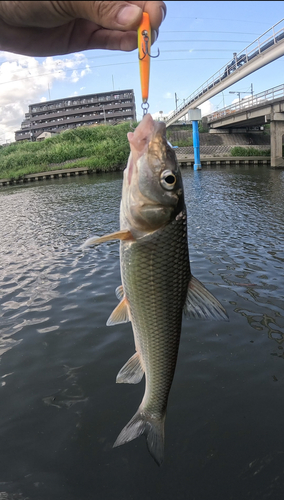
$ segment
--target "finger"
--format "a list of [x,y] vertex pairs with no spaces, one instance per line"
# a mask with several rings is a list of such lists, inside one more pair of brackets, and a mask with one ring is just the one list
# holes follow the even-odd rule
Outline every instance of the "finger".
[[94,23],[83,19],[78,19],[61,27],[50,28],[44,31],[42,28],[24,28],[9,26],[0,19],[0,50],[36,57],[45,57],[83,51],[90,49],[107,49],[114,50],[131,51],[137,48],[137,30],[128,32],[94,28]]
[[82,50],[94,49],[95,48],[100,49],[117,50],[124,51],[128,52],[137,49],[137,31],[130,31],[126,32],[102,29],[93,34],[89,39],[86,48]]
[[111,30],[100,28],[94,30],[92,22],[81,19],[77,19],[74,23],[71,23],[64,28],[64,37],[62,37],[62,30],[59,28],[55,28],[54,31],[53,45],[52,49],[55,53],[57,46],[57,50],[62,50],[62,53],[67,53],[95,49],[102,49],[128,51],[132,51],[137,49],[137,30],[124,32],[125,31]]
[[54,1],[46,1],[42,2],[26,1],[20,1],[8,2],[0,2],[0,18],[10,26],[29,27],[37,27],[52,28],[63,25],[78,18],[88,20],[108,29],[115,29],[124,31],[137,29],[142,17],[142,11],[148,12],[152,29],[157,30],[162,22],[166,14],[166,4],[162,1]]
[[128,31],[129,30],[137,30],[142,18],[143,11],[148,12],[151,25],[154,30],[158,29],[166,14],[166,7],[163,1],[133,1],[129,2],[123,1],[73,1],[69,2],[57,2],[58,4],[67,3],[68,9],[72,7],[73,15],[77,17],[87,19],[94,22],[100,26],[108,29]]
[[22,28],[26,27],[45,28],[52,28],[63,25],[73,20],[75,16],[65,8],[63,4],[70,4],[74,2],[28,1],[15,1],[11,2],[7,1],[0,1],[0,18],[10,26],[17,26]]
[[161,24],[166,16],[167,9],[165,3],[162,1],[145,1],[144,4],[143,11],[147,12],[149,14],[150,20],[150,24],[152,29],[158,31],[159,28]]
[[92,22],[81,19],[77,19],[77,20],[64,27],[64,36],[62,32],[63,30],[59,28],[53,28],[53,34],[52,45],[49,44],[48,49],[55,53],[58,51],[62,54],[94,49],[102,49],[128,51],[132,51],[137,49],[137,30],[124,32],[125,31],[111,30],[102,28],[94,30]]

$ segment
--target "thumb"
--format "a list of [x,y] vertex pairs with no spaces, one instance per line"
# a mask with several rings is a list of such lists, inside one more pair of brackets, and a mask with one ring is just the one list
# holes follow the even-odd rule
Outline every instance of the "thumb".
[[[76,17],[87,19],[105,28],[115,30],[120,30],[124,31],[137,29],[142,18],[142,9],[134,3],[123,1],[74,1],[69,3],[72,4],[72,9]],[[142,4],[146,2],[141,2]]]

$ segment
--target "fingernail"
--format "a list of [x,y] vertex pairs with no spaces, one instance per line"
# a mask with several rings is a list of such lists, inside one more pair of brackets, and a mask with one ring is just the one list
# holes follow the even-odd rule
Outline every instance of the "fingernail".
[[133,4],[124,7],[118,12],[117,17],[117,22],[122,25],[126,25],[130,24],[138,18],[138,17],[141,13],[141,9],[137,6]]
[[156,39],[157,41],[158,35],[158,31],[156,30],[152,30],[151,35],[151,42],[152,44],[155,43]]
[[166,13],[163,7],[160,7],[162,16],[162,23],[164,21]]

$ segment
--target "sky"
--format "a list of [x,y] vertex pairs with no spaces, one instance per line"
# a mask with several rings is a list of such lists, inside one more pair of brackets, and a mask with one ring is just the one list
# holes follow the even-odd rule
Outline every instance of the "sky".
[[[248,1],[166,1],[167,15],[160,28],[158,39],[152,48],[152,55],[156,54],[159,47],[160,57],[151,60],[149,99],[149,111],[154,118],[165,117],[179,105],[200,86],[232,60],[234,52],[240,53],[246,47],[274,25],[283,19],[283,2],[275,1],[266,2]],[[61,56],[49,57],[29,57],[0,51],[0,144],[13,142],[15,130],[19,129],[30,104],[50,100],[73,96],[127,89],[133,89],[135,94],[137,121],[142,119],[140,78],[139,74],[138,51],[128,52],[101,50],[90,50]],[[200,107],[203,116],[236,102],[239,97],[235,92],[241,92],[241,98],[251,95],[251,87],[255,95],[284,83],[284,56],[256,71],[215,96]]]

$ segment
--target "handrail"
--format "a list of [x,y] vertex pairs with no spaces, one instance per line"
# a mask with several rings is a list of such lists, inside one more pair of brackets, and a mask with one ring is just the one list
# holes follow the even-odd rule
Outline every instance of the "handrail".
[[239,53],[234,53],[234,59],[222,68],[211,77],[177,107],[177,109],[167,116],[166,123],[180,113],[184,109],[187,111],[188,106],[204,94],[226,78],[234,71],[243,65],[249,63],[252,59],[265,51],[280,41],[284,39],[284,18],[281,20],[266,31]]
[[216,111],[207,116],[208,123],[221,118],[229,114],[261,104],[273,100],[284,97],[284,84],[283,84],[267,90],[255,95],[249,96],[244,98],[240,101],[229,106],[225,107],[218,111]]

